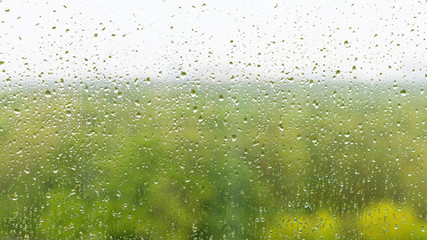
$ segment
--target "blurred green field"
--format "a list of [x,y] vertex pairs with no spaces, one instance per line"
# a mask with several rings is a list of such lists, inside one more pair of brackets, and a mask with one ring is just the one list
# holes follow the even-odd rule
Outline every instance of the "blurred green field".
[[144,78],[105,83],[59,81],[41,86],[23,85],[3,81],[0,93],[0,239],[427,239],[427,187],[425,180],[427,133],[427,99],[424,92],[424,84],[309,82],[305,83],[249,82],[211,84],[196,81],[157,83]]

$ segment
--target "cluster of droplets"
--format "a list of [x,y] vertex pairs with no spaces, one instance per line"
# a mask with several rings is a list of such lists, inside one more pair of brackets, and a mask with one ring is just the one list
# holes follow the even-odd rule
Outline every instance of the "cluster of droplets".
[[[297,4],[246,2],[246,12],[232,3],[226,7],[212,3],[148,3],[141,7],[113,6],[107,11],[88,11],[97,7],[89,0],[84,8],[75,3],[29,3],[21,8],[9,3],[0,6],[0,26],[6,29],[0,48],[0,239],[7,239],[291,239],[426,238],[427,211],[425,179],[427,102],[424,91],[426,78],[421,45],[420,10],[412,11],[401,20],[394,15],[408,10],[408,6],[380,4],[341,3],[336,6],[313,3],[302,8]],[[378,11],[374,18],[361,10]],[[390,8],[391,14],[381,12],[384,5]],[[41,11],[23,12],[42,7]]]

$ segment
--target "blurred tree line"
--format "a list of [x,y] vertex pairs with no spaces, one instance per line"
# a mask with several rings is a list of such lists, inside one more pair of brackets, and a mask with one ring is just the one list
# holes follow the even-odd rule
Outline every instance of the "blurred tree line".
[[427,104],[422,84],[401,84],[397,87],[392,84],[297,82],[284,84],[277,82],[248,82],[213,84],[198,82],[157,83],[145,78],[107,83],[73,82],[58,81],[45,87],[11,86],[0,91],[0,239],[229,239],[334,239],[338,238],[377,239],[400,237],[407,239],[427,239],[425,228],[427,215],[425,167]]

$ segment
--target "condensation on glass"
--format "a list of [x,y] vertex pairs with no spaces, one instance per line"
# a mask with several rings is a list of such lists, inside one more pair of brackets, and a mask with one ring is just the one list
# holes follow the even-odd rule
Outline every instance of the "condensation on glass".
[[427,65],[425,16],[427,7],[423,1],[241,1],[39,1],[3,0],[0,6],[0,239],[427,239],[427,186],[425,180],[427,133],[427,99],[425,95]]

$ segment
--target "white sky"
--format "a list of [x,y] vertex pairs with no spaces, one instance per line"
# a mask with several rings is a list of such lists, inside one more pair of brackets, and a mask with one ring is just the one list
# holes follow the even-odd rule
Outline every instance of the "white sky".
[[338,70],[342,71],[335,79],[357,80],[384,79],[414,81],[424,81],[427,68],[426,32],[427,6],[424,1],[374,1],[370,0],[340,1],[233,1],[229,0],[199,1],[170,1],[98,0],[36,1],[4,0],[0,5],[0,61],[6,62],[0,66],[0,82],[7,78],[41,80],[38,76],[43,71],[43,79],[71,78],[75,76],[82,78],[98,75],[117,77],[126,75],[164,79],[177,76],[183,70],[189,78],[228,80],[234,75],[239,79],[254,79],[258,73],[261,79],[277,80],[282,77],[330,79]]

